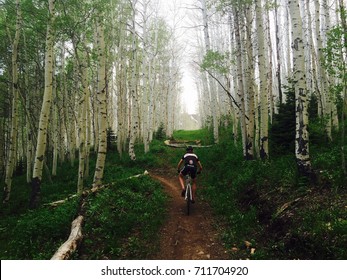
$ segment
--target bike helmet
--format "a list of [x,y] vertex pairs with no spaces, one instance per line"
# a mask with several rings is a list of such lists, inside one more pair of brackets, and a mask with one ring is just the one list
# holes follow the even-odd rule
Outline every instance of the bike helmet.
[[193,151],[193,147],[192,146],[188,146],[186,149],[187,152],[192,152]]

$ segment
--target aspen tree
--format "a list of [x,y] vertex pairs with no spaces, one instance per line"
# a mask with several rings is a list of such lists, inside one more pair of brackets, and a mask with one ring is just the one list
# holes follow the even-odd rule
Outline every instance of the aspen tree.
[[98,66],[98,86],[97,91],[98,113],[97,120],[99,124],[98,139],[98,151],[96,164],[93,182],[93,186],[98,186],[102,184],[106,158],[107,148],[107,115],[106,92],[106,66],[105,47],[104,30],[103,21],[100,14],[97,19],[97,40]]
[[137,44],[135,27],[136,5],[137,1],[131,1],[132,11],[131,35],[132,39],[131,57],[130,60],[131,77],[129,82],[130,104],[131,108],[130,117],[130,136],[128,153],[131,160],[136,160],[135,149],[135,142],[137,138],[137,135],[139,127],[138,101],[137,82],[137,69],[136,65],[137,61],[137,49],[136,42]]
[[318,99],[317,105],[318,115],[321,116],[322,114],[322,106],[320,94],[320,90],[318,85],[317,64],[319,62],[314,44],[313,36],[312,21],[312,17],[310,9],[310,1],[306,0],[306,8],[308,20],[308,32],[307,32],[309,37],[308,39],[309,51],[310,59],[311,63],[310,63],[312,74],[312,87],[313,91],[317,96],[317,101]]
[[122,16],[120,21],[119,36],[119,45],[117,51],[118,56],[118,60],[116,64],[116,69],[117,91],[117,150],[120,155],[122,155],[126,148],[126,144],[128,127],[128,122],[127,118],[128,112],[128,108],[126,103],[127,97],[126,72],[126,63],[125,40],[125,23],[124,25],[121,23],[126,21],[122,7],[121,14]]
[[58,99],[56,83],[56,79],[54,77],[53,82],[53,93],[52,91],[53,97],[53,102],[52,107],[53,105],[52,119],[53,117],[52,124],[52,131],[53,137],[52,135],[53,147],[53,151],[52,172],[52,176],[56,176],[57,174],[58,154],[58,146],[59,128],[58,117],[59,119],[58,112]]
[[144,146],[144,152],[147,153],[149,152],[149,147],[150,139],[149,135],[151,132],[149,125],[149,117],[150,119],[149,110],[150,110],[149,105],[152,98],[152,94],[150,85],[152,78],[152,61],[153,63],[152,54],[153,50],[151,48],[151,42],[155,48],[156,41],[152,42],[149,41],[150,36],[149,32],[148,21],[148,9],[149,1],[143,1],[143,7],[142,16],[143,20],[142,25],[142,37],[143,45],[142,52],[143,60],[141,65],[142,69],[143,90],[142,97],[142,113],[141,111],[142,119],[142,135]]
[[254,146],[255,124],[255,92],[254,87],[255,89],[254,79],[255,73],[253,56],[252,33],[252,12],[251,5],[246,6],[246,42],[247,58],[246,62],[247,72],[246,76],[247,94],[247,101],[248,107],[247,114],[248,118],[247,133],[246,154],[246,158],[253,159],[254,157]]
[[[285,58],[285,62],[286,68],[285,66],[285,71],[284,75],[288,77],[290,75],[292,67],[292,63],[291,48],[291,40],[290,29],[291,25],[290,18],[290,13],[288,7],[287,9],[287,4],[285,4],[284,27],[285,26],[284,30],[285,34],[285,40],[284,47],[285,55],[284,53]],[[287,0],[284,0],[284,3],[287,3]],[[288,86],[288,82],[287,80],[287,84]]]
[[321,102],[322,106],[322,116],[327,119],[326,126],[326,131],[327,135],[330,140],[332,139],[331,113],[331,102],[329,94],[328,76],[326,72],[323,68],[321,63],[324,59],[323,50],[323,41],[321,27],[321,9],[319,1],[315,1],[315,27],[316,37],[317,53],[318,61],[317,66],[317,70],[318,78],[317,76],[319,95],[322,99],[317,102]]
[[304,175],[308,175],[312,173],[311,166],[309,148],[308,116],[308,105],[304,59],[304,47],[303,40],[302,21],[299,6],[299,0],[289,0],[289,7],[291,16],[292,34],[293,65],[294,85],[295,92],[296,126],[295,153],[299,172]]
[[47,131],[52,100],[53,80],[53,72],[54,50],[54,32],[55,10],[55,0],[49,0],[49,18],[47,26],[46,44],[45,59],[45,84],[43,101],[40,116],[36,150],[35,154],[34,163],[32,185],[32,191],[30,201],[30,207],[35,208],[39,202],[41,187],[42,175],[45,156],[45,152],[47,143]]
[[242,54],[241,56],[242,48],[241,37],[240,18],[240,14],[237,8],[233,8],[234,20],[234,27],[236,46],[236,61],[237,69],[236,67],[237,75],[237,82],[238,82],[237,86],[238,103],[240,104],[239,113],[241,128],[242,138],[243,154],[245,158],[249,157],[247,147],[248,140],[247,139],[246,123],[245,106],[245,95],[244,88],[245,90],[243,75],[243,71]]
[[[215,84],[213,81],[211,82],[209,77],[207,77],[207,86],[210,98],[211,98],[211,106],[212,112],[213,126],[214,142],[217,143],[219,142],[219,118],[218,103],[217,92]],[[209,31],[208,18],[207,11],[206,0],[200,0],[203,19],[203,29],[204,35],[205,51],[206,53],[211,50],[210,38]]]
[[[26,114],[25,115],[26,145],[26,179],[27,183],[31,183],[32,169],[33,147],[33,140],[31,122],[29,115],[29,113],[31,110],[31,97],[29,94],[29,71],[25,71],[25,74],[24,79],[26,92],[25,107]],[[24,33],[23,35],[24,49],[24,56],[26,61],[29,61],[28,57],[27,48],[26,37]]]
[[82,60],[79,64],[81,76],[82,91],[79,102],[80,109],[81,113],[80,112],[79,129],[78,133],[79,135],[79,169],[78,174],[77,193],[82,193],[84,185],[85,175],[85,165],[88,158],[86,158],[87,154],[86,150],[87,150],[86,146],[87,130],[88,118],[87,118],[89,98],[89,88],[87,70],[87,51],[83,50]]
[[[276,61],[277,59],[276,72],[277,82],[279,101],[279,105],[281,105],[283,101],[282,86],[282,81],[281,76],[282,72],[281,69],[281,52],[280,35],[279,20],[278,9],[278,5],[277,0],[275,0],[275,23],[276,43]],[[306,0],[308,1],[310,0]]]
[[260,93],[259,91],[260,99],[260,118],[261,122],[260,129],[260,155],[261,159],[266,159],[269,157],[268,144],[268,123],[269,119],[268,106],[268,96],[266,62],[266,50],[264,34],[263,11],[262,4],[262,0],[256,0],[256,12],[257,32],[258,44],[257,48],[258,52],[258,63],[260,82]]
[[270,115],[270,121],[272,124],[272,119],[276,109],[275,102],[275,97],[273,87],[273,52],[271,36],[270,19],[270,9],[269,7],[265,7],[266,11],[266,21],[267,39],[268,52],[265,44],[265,58],[268,57],[268,60],[264,60],[266,61],[266,67],[268,70],[266,74],[267,74],[267,84],[268,100],[270,112],[268,112],[268,115]]
[[[71,132],[73,128],[73,121],[71,121],[70,114],[71,103],[70,100],[71,99],[68,91],[65,72],[64,71],[60,74],[62,75],[60,87],[62,92],[63,102],[62,107],[63,105],[63,115],[62,117],[63,121],[61,137],[63,137],[63,135],[66,135],[66,149],[68,156],[69,154],[70,165],[73,166],[74,162],[74,154],[73,139],[73,135]],[[61,61],[62,65],[62,69],[65,69],[65,56],[63,56]],[[65,53],[65,46],[63,43],[62,48],[62,53]],[[62,142],[65,139],[61,139]]]
[[[332,135],[331,131],[334,129],[338,129],[338,116],[336,103],[336,99],[335,97],[330,90],[330,86],[334,83],[333,78],[327,73],[328,88],[327,95],[327,101],[328,122],[327,127],[328,135],[332,139]],[[330,6],[330,4],[328,0],[323,0],[322,7],[323,5],[324,17],[324,22],[325,20],[324,29],[323,29],[325,40],[324,45],[325,47],[327,46],[327,42],[326,36],[327,38],[327,33],[331,28]],[[324,59],[324,54],[321,62],[321,64]]]
[[16,28],[15,35],[13,40],[12,49],[12,106],[11,126],[10,137],[10,146],[9,153],[6,166],[6,173],[4,191],[4,198],[3,202],[5,203],[9,201],[11,192],[13,171],[16,160],[17,146],[18,122],[18,106],[19,96],[18,73],[19,69],[18,64],[18,44],[19,44],[22,20],[20,0],[16,0]]

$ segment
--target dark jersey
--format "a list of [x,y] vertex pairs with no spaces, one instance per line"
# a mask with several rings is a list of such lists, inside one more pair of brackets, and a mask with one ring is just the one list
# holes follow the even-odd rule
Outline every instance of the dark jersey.
[[192,153],[186,153],[182,158],[182,159],[184,162],[185,166],[193,167],[197,167],[197,163],[199,160],[198,156],[196,154]]

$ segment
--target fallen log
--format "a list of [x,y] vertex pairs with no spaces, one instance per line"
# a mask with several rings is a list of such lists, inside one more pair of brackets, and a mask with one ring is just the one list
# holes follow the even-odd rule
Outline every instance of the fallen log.
[[[50,203],[44,204],[45,206],[56,207],[68,201],[69,200],[78,196],[77,194],[74,194],[64,199],[56,201]],[[112,183],[110,184],[98,186],[94,186],[90,189],[83,192],[83,194],[87,195],[88,194],[93,193],[107,187],[114,185]],[[144,173],[132,176],[127,178],[128,179],[137,178],[139,177],[148,175],[148,171],[146,170],[145,169]]]
[[[166,140],[165,139],[164,144],[167,146],[175,148],[184,148],[188,146],[187,144],[183,143],[171,143],[170,140]],[[212,147],[212,145],[197,145],[191,144],[193,145],[188,145],[194,148],[205,148]]]
[[[68,238],[59,248],[50,260],[64,260],[69,259],[71,255],[75,252],[83,238],[82,231],[82,226],[84,218],[83,214],[85,206],[85,199],[89,194],[94,193],[98,191],[107,187],[112,186],[112,184],[107,184],[109,185],[94,186],[89,190],[85,191],[82,196],[82,201],[80,204],[80,212],[79,210],[80,215],[72,222],[71,230],[70,234]],[[69,198],[51,203],[46,205],[55,206],[59,205],[70,199],[73,196],[69,197]],[[150,175],[146,169],[145,172],[142,174],[135,175],[128,178],[127,179],[137,178],[143,176]],[[73,195],[74,198],[77,195]]]
[[84,218],[81,214],[72,222],[71,231],[70,235],[67,241],[60,246],[60,247],[56,252],[51,259],[52,260],[64,260],[69,259],[69,258],[77,248],[79,244],[83,238],[82,231],[82,225]]

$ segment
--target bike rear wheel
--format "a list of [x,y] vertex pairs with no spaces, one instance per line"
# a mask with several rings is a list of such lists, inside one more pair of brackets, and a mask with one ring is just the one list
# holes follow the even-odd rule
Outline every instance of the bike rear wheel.
[[191,197],[191,187],[189,184],[186,189],[187,195],[186,204],[187,202],[187,213],[188,217],[190,215],[190,211]]

